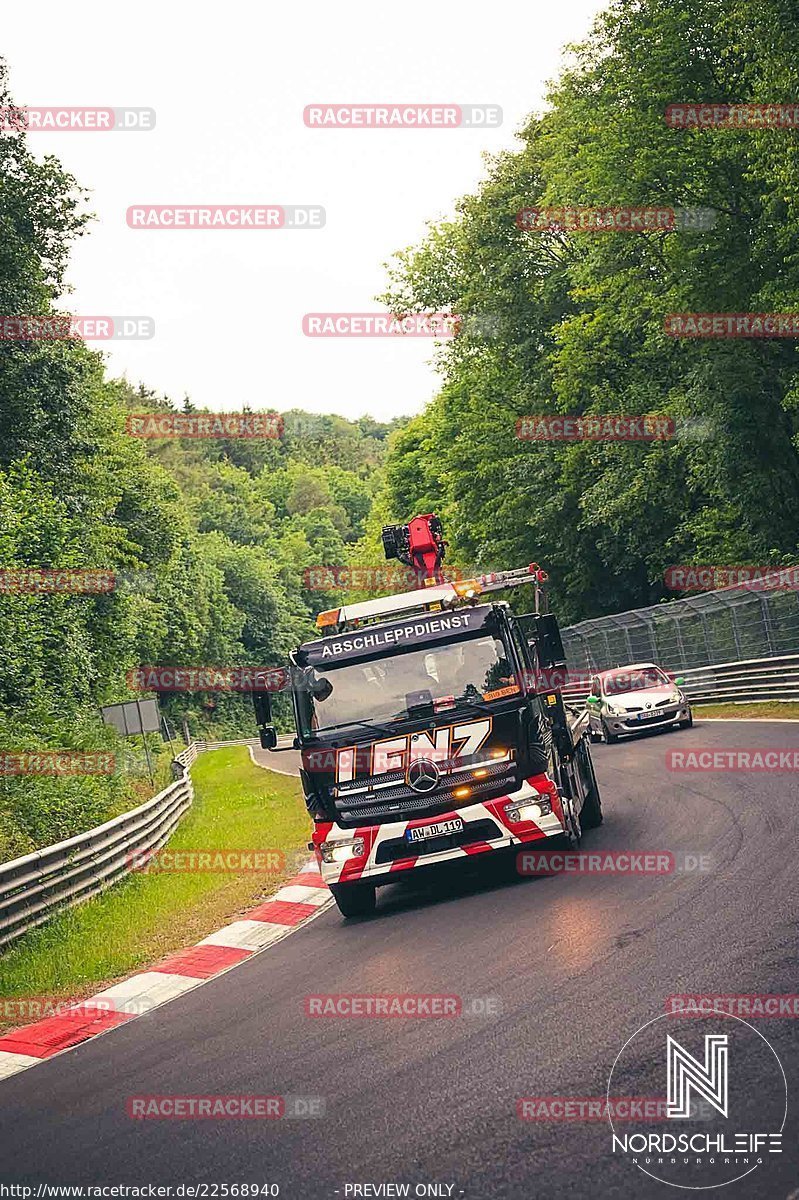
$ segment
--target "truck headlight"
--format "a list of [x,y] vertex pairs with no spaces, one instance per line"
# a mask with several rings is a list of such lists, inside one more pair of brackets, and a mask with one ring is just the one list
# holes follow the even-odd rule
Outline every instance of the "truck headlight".
[[360,857],[364,855],[365,844],[363,837],[349,840],[336,840],[324,842],[319,846],[323,861],[327,863],[342,862],[354,857]]
[[528,798],[511,802],[505,805],[503,810],[509,822],[513,823],[537,819],[552,812],[550,798],[540,795],[535,798]]

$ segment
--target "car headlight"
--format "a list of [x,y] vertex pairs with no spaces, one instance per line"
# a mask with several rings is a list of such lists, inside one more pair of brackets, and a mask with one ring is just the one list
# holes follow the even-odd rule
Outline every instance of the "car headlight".
[[326,841],[320,845],[320,850],[323,861],[327,863],[343,862],[350,858],[364,856],[364,838],[355,839]]
[[606,705],[606,710],[608,714],[616,716],[621,714],[623,710],[619,708],[608,702]]
[[679,691],[675,691],[669,699],[667,703],[674,704],[678,704],[682,703],[684,699],[682,695]]

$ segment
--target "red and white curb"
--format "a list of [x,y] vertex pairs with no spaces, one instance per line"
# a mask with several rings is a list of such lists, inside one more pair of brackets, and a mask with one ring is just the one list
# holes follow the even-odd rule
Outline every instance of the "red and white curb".
[[173,954],[143,973],[137,974],[83,1001],[55,1014],[0,1036],[0,1080],[36,1065],[148,1012],[248,960],[321,913],[333,900],[315,862],[311,860],[272,897],[247,913],[245,917],[226,926],[193,946]]

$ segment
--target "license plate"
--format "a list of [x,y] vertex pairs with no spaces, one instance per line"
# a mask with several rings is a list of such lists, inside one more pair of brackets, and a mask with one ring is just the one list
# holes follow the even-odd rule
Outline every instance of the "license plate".
[[641,713],[637,716],[639,721],[657,718],[665,716],[665,709],[653,709],[646,712]]
[[422,826],[412,827],[405,831],[405,840],[412,843],[422,841],[432,838],[462,831],[465,825],[461,818],[453,818]]

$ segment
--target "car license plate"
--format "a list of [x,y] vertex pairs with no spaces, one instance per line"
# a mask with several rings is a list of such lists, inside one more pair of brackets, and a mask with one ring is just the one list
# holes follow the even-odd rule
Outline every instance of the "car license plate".
[[638,716],[639,721],[663,717],[665,714],[665,709],[653,709],[648,711],[640,713]]
[[462,831],[464,827],[463,818],[453,818],[422,826],[412,827],[405,831],[405,839],[411,843],[423,841],[432,838]]

